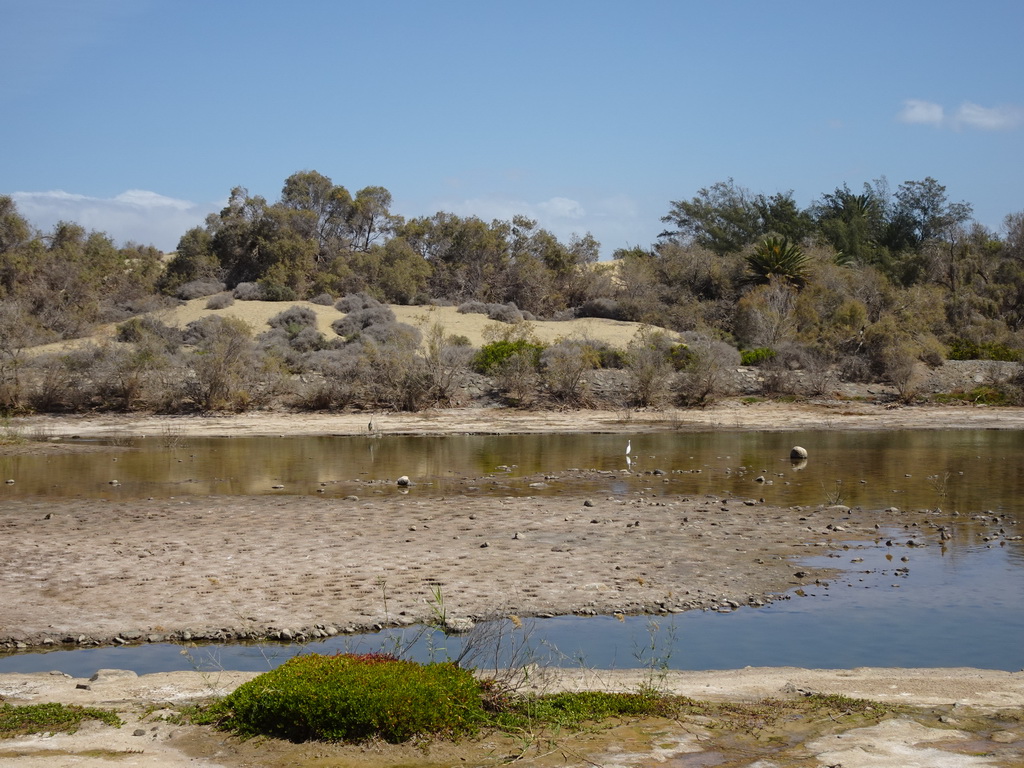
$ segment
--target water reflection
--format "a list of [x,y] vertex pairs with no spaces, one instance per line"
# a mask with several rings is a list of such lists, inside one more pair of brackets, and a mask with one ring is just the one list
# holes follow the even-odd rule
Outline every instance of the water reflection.
[[[545,495],[566,491],[626,493],[646,488],[658,494],[710,494],[758,497],[782,506],[816,505],[833,498],[853,507],[941,508],[968,513],[1009,510],[1024,491],[1024,475],[1017,470],[1023,436],[1013,431],[799,432],[795,433],[660,433],[631,437],[631,470],[628,474],[622,435],[495,435],[190,439],[168,446],[154,439],[137,439],[123,452],[73,455],[0,457],[0,475],[16,482],[0,487],[0,500],[19,496],[114,497],[122,498],[222,494],[337,494],[389,492],[396,477],[407,474],[418,487],[441,493],[492,493],[504,495]],[[808,462],[791,463],[788,450],[797,443],[808,448]]]

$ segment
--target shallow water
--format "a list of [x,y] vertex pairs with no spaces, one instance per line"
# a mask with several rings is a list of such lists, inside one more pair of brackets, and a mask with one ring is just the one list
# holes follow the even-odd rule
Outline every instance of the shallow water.
[[[603,494],[738,495],[784,506],[819,504],[838,494],[848,506],[959,510],[953,541],[946,547],[905,548],[871,544],[807,562],[845,569],[841,578],[762,608],[743,608],[731,613],[697,612],[657,617],[567,617],[527,622],[529,644],[548,662],[608,668],[660,667],[706,669],[785,665],[836,668],[863,666],[970,666],[1011,670],[1024,669],[1024,544],[1012,539],[1024,532],[1009,520],[1020,518],[1022,435],[1003,431],[823,432],[811,433],[731,433],[638,435],[570,435],[185,440],[171,446],[144,440],[116,456],[105,453],[68,457],[10,457],[0,460],[0,472],[16,481],[0,489],[0,496],[130,497],[220,493],[397,494],[394,478],[405,473],[415,480],[410,492],[522,495],[556,494],[565,489]],[[104,667],[132,668],[139,672],[200,668],[265,669],[295,653],[378,650],[407,642],[415,630],[357,637],[340,637],[303,646],[209,646],[188,651],[172,644],[22,654],[0,658],[0,672],[60,669],[78,677]],[[412,651],[420,659],[459,653],[462,640],[436,635],[421,640]],[[795,443],[811,453],[805,468],[793,468],[787,456]],[[632,474],[625,475],[625,439],[632,439]],[[884,532],[898,541],[901,531]]]
[[[967,511],[1012,509],[1024,491],[1024,473],[1020,472],[1024,448],[1024,433],[1004,430],[870,432],[776,432],[662,433],[633,436],[596,434],[339,437],[176,439],[144,438],[124,442],[124,452],[52,456],[0,456],[0,476],[15,482],[0,486],[0,499],[34,496],[126,498],[221,494],[312,494],[339,495],[395,492],[394,480],[403,474],[429,492],[516,495],[556,494],[567,488],[607,493],[628,493],[633,487],[608,475],[577,477],[584,470],[618,474],[630,468],[634,476],[649,477],[652,489],[663,494],[713,494],[763,497],[767,503],[785,506],[819,504],[836,497],[849,506],[959,509]],[[801,469],[788,459],[792,445],[804,445],[811,457]],[[547,474],[546,488],[529,486]],[[632,443],[629,466],[625,452],[627,439]]]

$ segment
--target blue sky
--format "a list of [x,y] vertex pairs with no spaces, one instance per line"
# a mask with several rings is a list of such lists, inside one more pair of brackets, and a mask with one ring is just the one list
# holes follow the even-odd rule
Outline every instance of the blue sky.
[[606,2],[602,0],[519,0],[515,2],[173,0],[0,0],[0,106],[0,194],[12,194],[25,217],[44,230],[60,219],[172,250],[181,234],[220,207],[237,184],[274,202],[290,173],[312,168],[354,192],[367,185],[385,185],[394,197],[393,212],[409,217],[445,210],[489,219],[527,214],[562,238],[589,231],[600,240],[606,258],[615,248],[652,244],[671,203],[727,177],[756,192],[792,191],[801,206],[847,182],[853,189],[884,175],[892,185],[932,176],[946,186],[950,200],[971,202],[978,221],[998,231],[1005,214],[1024,210],[1024,4],[1016,0],[865,2]]

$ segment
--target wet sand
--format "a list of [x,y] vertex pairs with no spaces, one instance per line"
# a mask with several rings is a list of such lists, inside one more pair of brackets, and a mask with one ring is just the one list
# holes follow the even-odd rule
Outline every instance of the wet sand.
[[[795,566],[791,557],[818,553],[843,541],[876,537],[875,523],[912,514],[851,511],[841,507],[795,512],[759,504],[755,499],[658,496],[656,478],[641,479],[652,491],[629,497],[429,497],[414,489],[384,498],[225,497],[122,501],[60,499],[13,501],[0,509],[0,527],[6,543],[0,574],[0,592],[6,596],[0,627],[0,641],[26,645],[277,636],[314,637],[431,619],[437,590],[449,618],[675,612],[696,608],[730,609],[766,601],[792,587],[828,577],[828,573]],[[927,527],[917,534],[922,545],[931,540]]]

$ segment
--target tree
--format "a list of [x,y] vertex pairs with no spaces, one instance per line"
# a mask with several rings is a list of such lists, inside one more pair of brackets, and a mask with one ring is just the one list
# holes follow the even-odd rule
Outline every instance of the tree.
[[32,236],[32,231],[27,220],[18,213],[14,200],[9,196],[0,196],[0,254],[11,251],[26,244]]
[[757,195],[752,203],[760,218],[762,230],[766,233],[774,233],[797,243],[802,242],[810,235],[814,228],[814,220],[808,211],[800,209],[793,198],[793,192],[791,190],[785,193],[777,193],[768,197],[762,194]]
[[348,223],[352,236],[354,249],[366,251],[373,244],[392,232],[399,223],[398,218],[390,213],[392,198],[391,193],[386,188],[379,186],[369,186],[358,191],[349,212]]
[[674,226],[673,230],[666,230],[659,235],[660,239],[704,246],[720,255],[733,252],[738,252],[764,234],[761,218],[750,191],[738,185],[730,178],[723,182],[718,182],[708,188],[702,188],[690,201],[671,201],[672,210],[660,220]]
[[966,202],[951,203],[947,201],[946,188],[931,177],[927,177],[922,181],[907,181],[900,185],[895,195],[898,214],[902,214],[909,221],[916,246],[934,238],[946,239],[951,236],[952,229],[969,221],[973,213],[972,206]]
[[789,242],[786,238],[769,237],[762,241],[746,258],[747,266],[753,282],[763,285],[774,280],[782,280],[798,287],[803,286],[807,280],[809,264],[809,258],[799,246]]
[[350,194],[344,186],[334,185],[331,179],[315,171],[300,171],[286,179],[281,195],[281,205],[289,209],[313,213],[312,232],[305,233],[317,240],[317,264],[324,264],[352,246],[353,235],[350,224],[354,214],[354,204]]
[[880,259],[880,242],[886,225],[885,214],[885,202],[867,184],[862,194],[854,194],[846,184],[831,193],[825,194],[813,208],[813,214],[819,231],[824,238],[845,261],[861,265],[876,264]]
[[223,274],[223,270],[213,251],[212,237],[208,229],[194,226],[179,239],[175,255],[168,264],[159,282],[161,289],[166,293],[172,293],[183,284],[198,280],[220,280]]
[[434,296],[442,296],[457,302],[473,299],[487,300],[493,297],[495,276],[505,271],[509,261],[508,228],[505,222],[487,223],[476,217],[462,217],[448,212],[439,212],[431,217],[421,217],[402,224],[396,231],[396,236],[400,236],[431,265],[430,293]]

